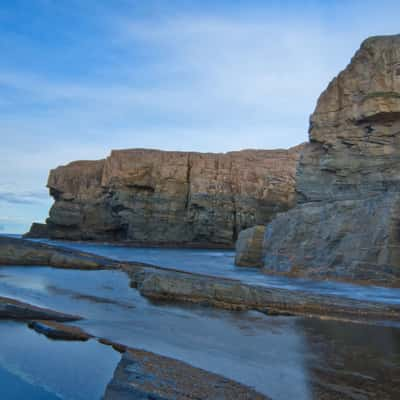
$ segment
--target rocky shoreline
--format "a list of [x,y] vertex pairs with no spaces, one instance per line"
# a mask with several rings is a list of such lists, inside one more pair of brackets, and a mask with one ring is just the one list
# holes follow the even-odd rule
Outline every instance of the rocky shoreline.
[[[9,319],[27,322],[28,327],[52,340],[75,341],[87,341],[93,339],[104,345],[112,346],[116,351],[121,352],[121,359],[105,391],[103,399],[108,400],[136,399],[181,400],[189,400],[195,398],[200,400],[213,399],[229,400],[233,398],[245,400],[268,400],[268,397],[247,386],[213,373],[192,366],[184,362],[145,351],[133,348],[102,338],[98,338],[77,327],[63,324],[55,321],[75,321],[80,317],[70,316],[54,311],[40,308],[10,299],[0,298],[0,319]],[[13,305],[12,309],[5,311],[3,306]],[[41,320],[37,318],[44,318],[47,320]]]
[[[43,244],[21,239],[0,238],[0,265],[27,265],[32,260],[36,261],[36,265],[47,265],[55,267],[78,269],[103,269],[118,269],[127,273],[131,281],[131,286],[138,289],[141,294],[149,299],[173,302],[181,302],[234,310],[256,310],[269,314],[298,315],[345,320],[378,322],[382,320],[400,321],[400,306],[368,301],[361,301],[333,295],[315,294],[309,292],[245,284],[237,280],[203,275],[163,268],[142,263],[128,262],[122,262],[78,251]],[[47,263],[41,263],[37,260],[45,261]]]
[[232,310],[256,310],[271,315],[297,315],[358,322],[387,320],[400,321],[400,305],[387,305],[383,303],[356,300],[334,295],[316,294],[304,291],[265,287],[245,284],[235,280],[210,277],[174,271],[144,269],[137,271],[130,270],[129,266],[124,266],[131,278],[131,285],[137,288],[142,295],[151,299],[176,302],[184,302]]
[[117,268],[117,263],[112,260],[93,254],[85,253],[57,246],[57,247],[28,240],[19,239],[8,237],[0,237],[0,265],[41,265],[50,266],[58,268],[68,268],[90,270]]

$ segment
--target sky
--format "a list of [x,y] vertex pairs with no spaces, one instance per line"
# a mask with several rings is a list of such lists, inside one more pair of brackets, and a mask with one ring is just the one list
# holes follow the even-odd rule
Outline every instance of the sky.
[[346,66],[362,41],[369,36],[400,33],[400,1],[338,0],[293,0],[289,1],[245,0],[0,0],[0,232],[21,233],[28,229],[32,221],[44,221],[52,202],[45,186],[50,169],[77,159],[97,159],[106,157],[112,149],[141,147],[169,150],[222,152],[247,148],[287,148],[308,140],[308,121],[319,95],[335,75]]

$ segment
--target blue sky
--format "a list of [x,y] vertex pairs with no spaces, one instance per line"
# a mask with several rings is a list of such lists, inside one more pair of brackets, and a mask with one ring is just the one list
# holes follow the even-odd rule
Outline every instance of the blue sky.
[[73,160],[104,158],[112,149],[141,147],[171,150],[215,151],[219,152],[247,148],[270,148],[289,147],[307,140],[308,118],[314,108],[318,96],[332,78],[345,67],[363,39],[371,35],[399,33],[400,1],[344,1],[191,0],[2,0],[0,7],[0,195],[0,231],[24,232],[33,220],[44,221],[51,203],[45,187],[49,169]]

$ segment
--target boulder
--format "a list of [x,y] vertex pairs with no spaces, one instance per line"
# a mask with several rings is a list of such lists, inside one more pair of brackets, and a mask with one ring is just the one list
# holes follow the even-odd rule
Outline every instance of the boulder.
[[259,267],[263,266],[263,246],[265,231],[265,225],[259,225],[241,231],[237,240],[235,250],[235,264],[238,266],[242,266]]

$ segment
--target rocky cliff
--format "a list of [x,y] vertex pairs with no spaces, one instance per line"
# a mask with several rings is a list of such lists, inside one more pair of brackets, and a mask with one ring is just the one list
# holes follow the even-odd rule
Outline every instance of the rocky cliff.
[[232,246],[239,231],[250,226],[267,223],[277,212],[286,210],[294,204],[294,176],[301,146],[286,150],[246,150],[221,154],[206,153],[174,152],[138,149],[113,151],[106,160],[92,161],[79,161],[51,170],[47,184],[55,201],[45,225],[34,223],[28,236],[47,236],[52,238],[76,240],[119,240],[148,243],[216,245]]
[[347,67],[329,85],[319,98],[316,108],[310,119],[310,143],[306,146],[299,163],[296,178],[297,206],[288,212],[281,214],[268,225],[264,243],[266,271],[302,276],[358,280],[387,284],[398,284],[400,280],[400,123],[400,35],[381,37],[372,37],[364,42]]

